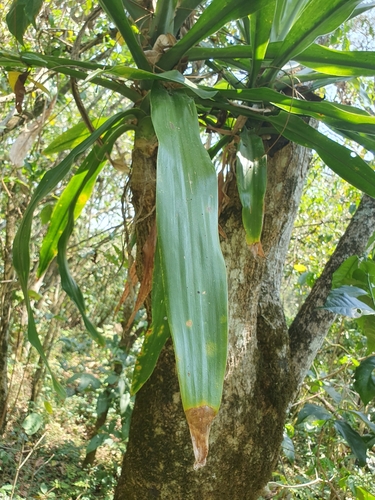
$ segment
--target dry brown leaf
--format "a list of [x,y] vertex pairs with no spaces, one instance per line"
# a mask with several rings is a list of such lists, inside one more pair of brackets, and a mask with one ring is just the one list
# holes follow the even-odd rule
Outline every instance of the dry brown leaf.
[[16,98],[16,108],[17,112],[21,114],[22,112],[22,105],[26,92],[25,85],[24,85],[29,75],[29,72],[24,72],[19,75],[16,82],[14,86],[14,91]]
[[11,161],[15,166],[20,167],[24,165],[24,160],[29,152],[32,146],[50,115],[53,109],[56,102],[56,97],[54,97],[49,106],[43,113],[40,118],[29,123],[26,127],[17,138],[10,148],[9,155]]
[[138,282],[138,278],[136,272],[136,264],[134,261],[128,273],[128,279],[125,285],[125,287],[122,295],[115,309],[114,314],[116,315],[118,312],[121,306],[125,301],[129,295],[130,293],[130,284],[131,284],[133,288],[137,283]]
[[138,294],[134,309],[130,317],[126,326],[126,329],[130,328],[131,325],[137,313],[147,297],[151,291],[154,265],[154,260],[156,244],[156,237],[157,233],[156,228],[156,224],[155,222],[151,229],[147,239],[143,247],[144,262],[143,263],[143,277]]

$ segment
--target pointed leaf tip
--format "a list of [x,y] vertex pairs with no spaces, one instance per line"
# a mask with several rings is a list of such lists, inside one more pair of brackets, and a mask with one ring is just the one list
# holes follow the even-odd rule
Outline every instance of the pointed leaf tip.
[[205,466],[209,448],[209,435],[212,422],[215,417],[217,412],[212,408],[206,405],[198,407],[192,408],[185,411],[193,446],[195,458],[194,469],[196,470]]

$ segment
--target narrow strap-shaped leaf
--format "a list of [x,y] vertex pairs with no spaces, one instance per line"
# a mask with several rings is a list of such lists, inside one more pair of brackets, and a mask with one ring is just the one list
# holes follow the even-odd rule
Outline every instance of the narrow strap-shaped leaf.
[[218,236],[218,193],[215,169],[200,139],[198,120],[194,101],[182,92],[169,92],[162,88],[156,87],[151,90],[151,115],[158,141],[156,216],[161,263],[168,321],[174,344],[182,401],[192,436],[196,461],[195,467],[204,466],[208,450],[208,438],[210,425],[219,408],[226,365],[227,347],[227,294],[226,271]]
[[375,172],[362,158],[352,151],[332,140],[312,127],[296,116],[282,112],[277,116],[267,118],[282,135],[294,142],[301,145],[315,150],[329,168],[330,168],[342,178],[371,197],[375,197]]
[[347,106],[326,101],[316,102],[288,97],[271,89],[265,88],[256,88],[258,89],[218,90],[218,95],[231,99],[241,100],[251,102],[261,102],[273,104],[282,109],[291,113],[301,115],[310,116],[329,125],[338,129],[349,130],[355,132],[361,132],[371,134],[375,134],[375,117],[363,110],[352,106]]
[[135,80],[155,80],[168,81],[178,83],[191,90],[201,98],[208,98],[212,97],[216,94],[216,90],[203,89],[196,85],[179,72],[180,71],[174,70],[168,71],[158,74],[153,73],[146,71],[124,66],[116,66],[109,69],[103,70],[103,73],[107,73],[113,75]]
[[105,346],[105,339],[95,328],[86,315],[84,299],[81,291],[71,275],[70,272],[67,260],[67,245],[74,226],[74,206],[71,206],[67,223],[63,233],[60,238],[58,244],[58,249],[57,260],[61,281],[62,288],[75,303],[81,315],[86,328],[92,338],[101,346]]
[[[47,155],[56,153],[70,149],[72,149],[79,144],[91,134],[87,127],[85,123],[81,121],[64,132],[55,139],[43,150],[43,154]],[[102,117],[97,119],[92,120],[93,127],[97,128],[107,121],[107,117]]]
[[174,20],[174,30],[173,34],[176,36],[178,31],[188,16],[190,16],[198,6],[206,3],[199,0],[181,0],[178,4]]
[[306,5],[309,0],[277,0],[277,2],[274,20],[272,28],[272,35],[271,37],[273,41],[284,40],[284,39],[298,16]]
[[151,375],[156,365],[160,353],[166,341],[170,337],[170,333],[166,309],[164,288],[162,278],[162,273],[158,243],[156,247],[153,278],[152,295],[152,323],[151,327],[146,333],[140,353],[138,354],[134,369],[131,392],[134,394],[141,388]]
[[79,145],[71,151],[64,160],[55,167],[47,172],[43,177],[33,194],[21,222],[15,237],[13,248],[13,263],[19,278],[24,295],[27,295],[27,289],[30,265],[30,259],[29,246],[33,213],[40,201],[52,191],[56,186],[69,172],[76,157],[83,153],[107,130],[122,118],[126,116],[127,112],[121,112],[108,119],[104,124]]
[[347,130],[344,130],[336,129],[337,132],[345,138],[349,139],[355,142],[360,145],[368,151],[374,154],[375,154],[375,138],[374,136],[361,133],[352,132]]
[[152,19],[148,35],[152,44],[156,41],[157,37],[162,34],[173,33],[174,29],[174,23],[175,9],[177,0],[158,0],[156,4],[155,12]]
[[263,83],[273,80],[278,71],[291,59],[302,52],[313,43],[317,37],[328,33],[334,30],[338,27],[350,16],[354,9],[362,0],[310,0],[295,23],[293,25],[284,40],[280,49],[280,55],[272,63],[273,68],[267,71],[262,79]]
[[[75,67],[86,69],[91,69],[94,71],[97,69],[103,69],[104,66],[84,61],[73,61],[69,59],[42,55],[29,52],[22,52],[18,55],[0,52],[0,61],[5,64],[18,65],[22,65],[26,67],[44,67],[60,73],[68,75],[78,79],[85,80],[88,76],[86,72],[75,69]],[[126,85],[103,78],[93,77],[91,82],[114,91],[126,97],[135,102],[140,99],[140,94],[134,90],[127,87]]]
[[236,0],[235,2],[226,0],[213,0],[203,12],[197,21],[188,33],[174,46],[163,55],[158,64],[164,69],[172,69],[185,54],[192,47],[197,43],[219,29],[227,23],[234,20],[239,19],[252,13],[265,6],[273,0]]
[[56,167],[47,172],[42,179],[35,191],[22,219],[13,244],[13,263],[18,276],[23,293],[28,315],[28,338],[31,344],[35,347],[42,358],[51,374],[54,387],[56,391],[60,396],[64,397],[65,392],[52,373],[36,330],[35,323],[28,293],[28,283],[30,268],[30,252],[29,248],[31,232],[31,228],[34,211],[40,201],[51,192],[54,188],[65,176],[69,171],[76,157],[84,152],[88,148],[109,128],[123,117],[125,113],[119,113],[111,118],[89,137],[78,146]]
[[242,206],[242,219],[246,234],[246,241],[255,256],[257,255],[264,256],[261,241],[261,236],[263,224],[264,210],[264,198],[266,190],[267,178],[267,158],[265,153],[262,139],[245,128],[241,134],[239,148],[237,155],[236,169],[237,179],[237,185]]
[[271,0],[266,6],[250,15],[250,29],[252,52],[252,64],[249,79],[249,87],[253,87],[254,85],[260,69],[265,57],[270,38],[271,29],[274,17],[276,4],[276,0]]
[[375,51],[340,51],[314,44],[295,57],[298,62],[321,73],[339,76],[375,76]]
[[54,374],[51,369],[47,358],[45,354],[38,334],[36,328],[35,321],[30,302],[29,297],[25,295],[25,303],[27,311],[28,317],[28,339],[30,343],[37,351],[44,363],[47,369],[51,376],[52,382],[54,389],[59,397],[63,399],[66,397],[66,393],[63,387],[57,380]]
[[95,146],[92,151],[86,158],[75,174],[71,179],[59,198],[52,213],[49,227],[41,245],[38,272],[38,276],[41,276],[46,270],[49,264],[57,253],[58,241],[66,226],[68,219],[68,215],[72,202],[74,205],[74,220],[78,217],[90,197],[97,178],[105,164],[105,156],[107,152],[111,150],[115,141],[119,137],[130,128],[128,125],[120,124],[114,130],[110,130],[104,137],[104,147]]
[[128,47],[137,66],[142,69],[151,71],[150,65],[132,30],[131,25],[127,17],[121,0],[99,0],[100,4],[113,22],[115,24]]

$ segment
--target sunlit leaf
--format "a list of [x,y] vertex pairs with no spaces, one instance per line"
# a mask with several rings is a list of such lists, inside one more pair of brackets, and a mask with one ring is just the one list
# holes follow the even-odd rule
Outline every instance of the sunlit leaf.
[[[61,134],[55,139],[43,150],[43,154],[52,154],[60,152],[66,150],[75,148],[77,146],[87,138],[91,133],[84,122],[80,122]],[[102,117],[97,119],[92,120],[92,124],[94,128],[97,128],[104,124],[108,118],[106,117]]]
[[180,92],[170,93],[164,89],[156,87],[152,90],[151,97],[152,120],[159,143],[158,155],[156,213],[159,247],[168,321],[175,348],[177,369],[183,406],[186,413],[191,432],[197,438],[195,451],[196,467],[204,466],[208,450],[208,439],[209,425],[217,412],[220,404],[227,356],[227,290],[225,266],[219,243],[217,219],[218,209],[218,193],[215,169],[200,139],[198,120],[194,100]]
[[264,257],[261,240],[264,212],[264,199],[266,190],[267,178],[267,157],[265,153],[262,139],[258,136],[245,129],[244,129],[240,136],[240,141],[237,155],[236,172],[238,190],[242,206],[242,219],[246,234],[246,242],[252,250],[255,255],[259,255]]
[[370,196],[375,197],[375,172],[362,158],[352,151],[334,141],[307,124],[301,119],[296,116],[281,112],[280,114],[274,117],[269,117],[268,119],[282,135],[299,144],[309,148],[315,149],[327,166],[345,180]]
[[25,419],[22,424],[23,429],[24,429],[26,434],[30,436],[35,434],[41,427],[43,423],[43,419],[41,415],[37,413],[30,413]]

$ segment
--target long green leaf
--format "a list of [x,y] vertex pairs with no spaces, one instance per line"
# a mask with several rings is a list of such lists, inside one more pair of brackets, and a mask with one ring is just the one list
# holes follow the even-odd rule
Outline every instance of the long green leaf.
[[246,16],[264,7],[273,0],[239,0],[213,0],[203,12],[197,21],[188,33],[173,47],[164,54],[158,63],[161,68],[166,69],[172,69],[186,53],[191,48],[197,43],[216,31],[229,22]]
[[206,3],[199,0],[181,0],[178,4],[174,20],[174,30],[173,34],[176,36],[179,30],[187,17],[191,15],[198,6],[198,5]]
[[237,179],[237,185],[242,206],[242,219],[246,234],[246,241],[252,250],[255,256],[258,255],[264,256],[261,244],[261,236],[263,224],[264,210],[264,199],[266,190],[267,176],[267,158],[265,153],[262,139],[245,128],[241,134],[239,148],[237,155],[236,169]]
[[165,295],[162,277],[162,272],[160,258],[159,245],[157,244],[155,253],[155,257],[152,292],[152,324],[150,329],[146,332],[141,351],[138,355],[134,369],[131,392],[134,394],[141,388],[151,375],[156,365],[160,353],[165,343],[170,336],[169,325],[167,319],[167,314],[165,300]]
[[270,39],[270,35],[273,22],[276,4],[276,0],[272,0],[263,8],[250,15],[251,29],[252,63],[251,71],[249,77],[249,87],[253,87],[265,57],[267,49]]
[[174,82],[190,89],[201,98],[209,98],[214,96],[217,91],[215,90],[204,89],[196,85],[179,72],[180,71],[174,70],[168,71],[158,74],[153,73],[146,71],[124,66],[115,66],[115,67],[108,69],[102,71],[112,75],[135,80],[154,80]]
[[35,20],[42,6],[44,0],[14,0],[6,17],[6,22],[10,31],[15,37],[19,43],[23,44],[23,36],[31,23],[35,26]]
[[321,121],[332,127],[343,130],[349,130],[355,132],[360,132],[375,135],[375,117],[360,109],[353,106],[344,106],[339,104],[327,102],[311,102],[306,100],[288,99],[282,97],[273,102],[276,106],[290,113],[309,116]]
[[[66,226],[70,209],[73,203],[74,211],[74,220],[77,219],[91,195],[95,183],[98,176],[105,164],[105,156],[112,148],[115,140],[128,130],[130,126],[121,124],[114,129],[108,132],[104,138],[104,147],[95,146],[92,151],[86,158],[75,174],[70,180],[56,204],[52,213],[49,228],[41,244],[39,265],[37,274],[40,276],[45,272],[49,264],[57,253],[58,241]],[[126,116],[132,116],[131,110],[128,110]]]
[[222,96],[228,99],[239,100],[251,102],[263,102],[267,107],[267,104],[272,104],[290,113],[312,117],[327,124],[328,125],[340,130],[348,130],[353,132],[370,134],[375,135],[375,117],[363,110],[352,106],[348,106],[327,102],[329,101],[315,102],[289,97],[267,88],[256,89],[218,90],[218,95]]
[[123,117],[125,113],[118,113],[110,119],[88,138],[78,146],[56,167],[48,171],[44,176],[35,191],[22,219],[14,240],[13,249],[13,264],[18,276],[23,293],[28,315],[28,338],[30,342],[36,349],[42,358],[51,374],[54,387],[56,391],[60,396],[64,397],[64,391],[51,372],[36,329],[35,322],[28,292],[28,282],[30,270],[30,252],[29,248],[33,215],[36,208],[40,201],[52,191],[56,186],[68,173],[76,157],[84,152],[108,129]]
[[219,408],[225,371],[227,351],[227,290],[225,265],[219,244],[217,214],[218,210],[217,180],[214,166],[201,142],[195,104],[193,100],[181,92],[170,93],[162,88],[156,87],[151,92],[152,119],[159,142],[157,172],[156,215],[167,315],[176,354],[176,361],[182,400],[192,436],[196,461],[195,467],[204,466],[208,450],[208,437],[210,425]]
[[[339,51],[315,44],[313,44],[293,58],[301,64],[327,75],[332,75],[340,77],[345,76],[374,76],[375,72],[375,51]],[[189,60],[240,58],[251,58],[252,51],[252,47],[247,45],[241,46],[238,45],[219,48],[215,47],[194,47],[189,50],[188,54]],[[269,44],[266,52],[265,59],[270,60],[275,59],[280,53],[281,44],[278,42]],[[313,80],[317,77],[312,72],[308,79]],[[286,80],[290,85],[290,76]]]
[[[102,69],[106,66],[80,61],[73,61],[69,59],[42,55],[29,52],[22,52],[18,55],[10,54],[7,52],[0,52],[0,62],[14,66],[22,66],[27,68],[32,67],[44,67],[62,74],[68,75],[84,81],[87,77],[87,72],[75,69],[75,67],[86,69],[91,69],[94,71],[98,69]],[[94,84],[107,88],[124,96],[135,102],[139,101],[141,97],[139,93],[123,84],[118,83],[114,81],[102,78],[95,77],[90,80]]]
[[173,33],[174,31],[174,21],[175,11],[177,0],[158,0],[156,4],[154,15],[153,15],[148,35],[152,44],[156,41],[157,37],[162,34]]
[[375,51],[340,51],[314,44],[294,58],[300,63],[321,73],[339,76],[375,76]]
[[128,47],[137,66],[141,69],[150,71],[151,69],[150,65],[144,53],[135,36],[130,23],[127,17],[121,0],[99,0],[99,2],[102,7],[116,26]]
[[359,465],[362,467],[366,465],[367,457],[367,448],[366,444],[362,438],[346,421],[342,420],[336,420],[334,424],[336,429],[343,437],[350,447],[354,454],[358,460]]
[[277,4],[272,29],[272,33],[271,38],[273,41],[284,40],[290,29],[293,24],[300,14],[303,9],[306,5],[309,0],[277,0]]
[[312,127],[296,116],[282,112],[277,116],[267,118],[283,136],[296,143],[315,150],[329,168],[330,168],[342,178],[371,197],[375,197],[375,173],[366,162],[355,153],[347,149]]
[[86,315],[85,306],[83,295],[80,289],[72,277],[69,268],[67,260],[67,245],[74,226],[74,203],[70,208],[68,219],[65,229],[58,242],[58,249],[57,260],[61,281],[62,288],[75,303],[81,315],[86,328],[92,338],[101,346],[105,346],[105,339],[96,329]]
[[[43,150],[43,154],[52,154],[74,148],[90,135],[90,132],[87,128],[86,124],[82,121],[75,125],[60,135],[54,140]],[[107,120],[106,116],[92,121],[94,128],[101,126]]]
[[312,44],[317,37],[328,33],[334,30],[338,27],[350,16],[354,9],[362,0],[329,0],[310,0],[298,19],[291,28],[281,46],[279,55],[272,63],[273,68],[267,72],[262,79],[263,83],[273,80],[279,69],[281,69],[285,64]]

